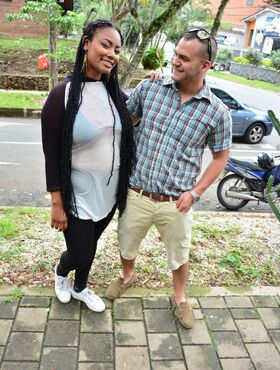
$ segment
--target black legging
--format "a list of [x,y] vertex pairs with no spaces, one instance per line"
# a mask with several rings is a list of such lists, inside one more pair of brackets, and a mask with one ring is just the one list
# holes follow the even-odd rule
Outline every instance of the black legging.
[[82,291],[87,285],[88,275],[95,256],[98,240],[105,229],[113,217],[116,207],[115,205],[107,217],[96,222],[89,220],[83,220],[68,214],[68,226],[64,233],[64,237],[66,242],[67,250],[62,253],[57,270],[58,275],[67,276],[71,270],[75,270],[75,279],[74,286],[77,291]]

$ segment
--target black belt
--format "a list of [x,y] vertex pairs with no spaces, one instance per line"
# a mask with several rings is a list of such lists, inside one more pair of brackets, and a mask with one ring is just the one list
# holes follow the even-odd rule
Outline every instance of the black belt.
[[166,201],[176,201],[180,198],[177,196],[170,196],[157,193],[151,193],[139,188],[132,188],[132,190],[136,191],[136,192],[141,194],[147,197],[148,197],[153,200],[161,202]]

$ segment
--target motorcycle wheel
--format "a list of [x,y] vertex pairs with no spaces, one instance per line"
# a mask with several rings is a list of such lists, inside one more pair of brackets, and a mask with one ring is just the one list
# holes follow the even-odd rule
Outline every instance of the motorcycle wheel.
[[250,192],[252,189],[250,184],[246,179],[240,189],[241,182],[243,178],[240,176],[235,174],[231,174],[223,178],[220,182],[217,188],[217,196],[219,201],[223,206],[229,210],[237,210],[245,206],[249,201],[249,200],[240,199],[228,197],[225,193],[229,190],[239,192],[244,192],[242,191]]

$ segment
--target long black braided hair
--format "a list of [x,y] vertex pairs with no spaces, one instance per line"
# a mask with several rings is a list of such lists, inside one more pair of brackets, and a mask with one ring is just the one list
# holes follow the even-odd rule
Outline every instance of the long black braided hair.
[[[92,40],[96,31],[105,28],[113,28],[118,32],[123,44],[123,39],[119,29],[108,20],[97,20],[88,23],[83,29],[83,33],[77,51],[76,59],[73,72],[70,78],[70,88],[65,112],[62,136],[61,155],[61,172],[62,194],[64,210],[73,214],[78,217],[78,213],[71,179],[72,157],[73,132],[73,128],[76,116],[82,101],[82,94],[85,83],[85,72],[83,66],[85,51],[83,46],[86,39]],[[113,134],[113,155],[111,172],[108,179],[107,185],[112,175],[114,165],[115,145],[115,125],[116,121],[109,96],[113,101],[119,114],[122,126],[120,150],[120,158],[119,179],[117,193],[117,203],[121,215],[125,207],[130,176],[134,162],[135,156],[135,149],[133,137],[133,127],[129,112],[126,107],[123,94],[120,91],[117,74],[117,64],[112,69],[109,75],[102,75],[101,78],[107,90],[109,103],[114,117]]]

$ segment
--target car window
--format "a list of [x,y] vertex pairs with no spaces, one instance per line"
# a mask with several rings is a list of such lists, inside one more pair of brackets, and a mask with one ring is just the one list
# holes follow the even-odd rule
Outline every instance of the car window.
[[228,94],[224,91],[219,89],[213,88],[211,88],[211,91],[220,99],[221,99],[224,104],[231,108],[232,107],[237,104],[235,99],[234,99]]

